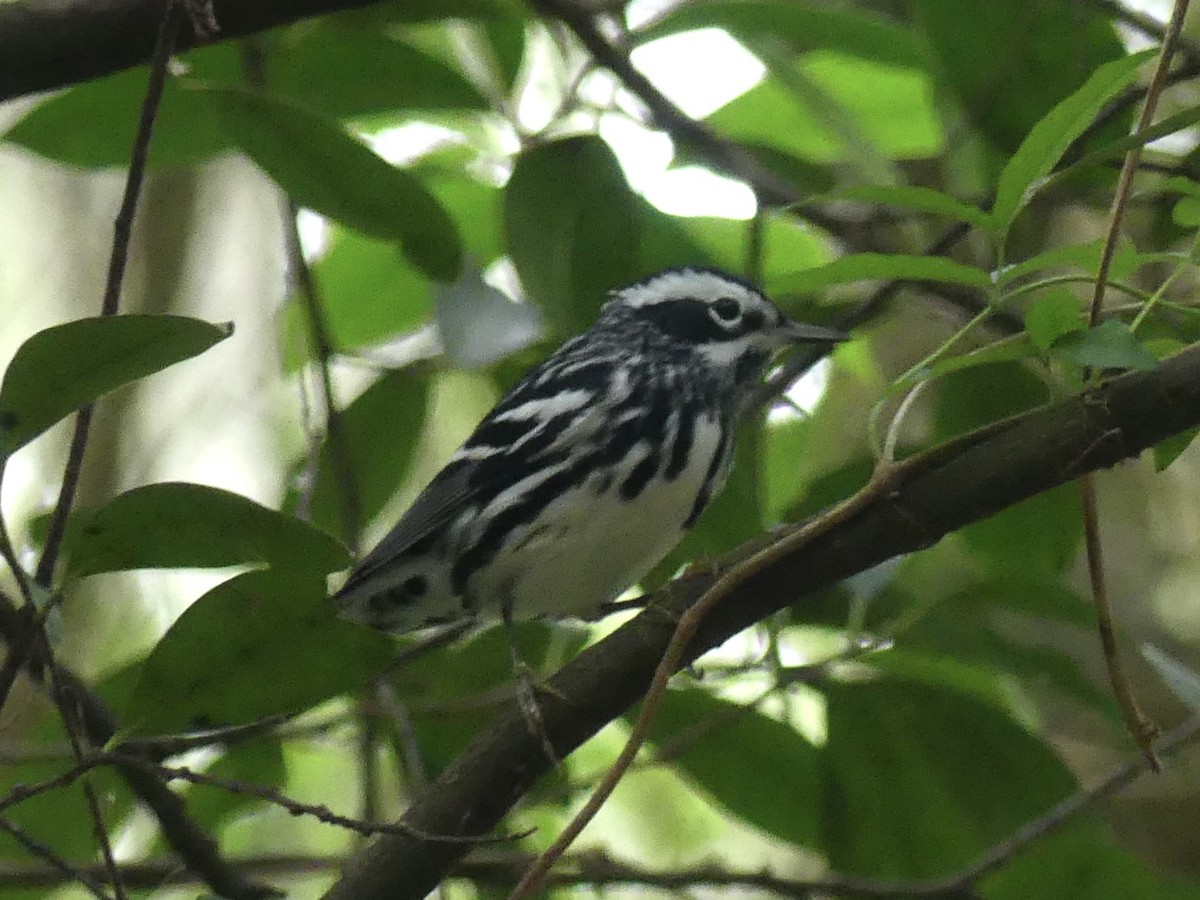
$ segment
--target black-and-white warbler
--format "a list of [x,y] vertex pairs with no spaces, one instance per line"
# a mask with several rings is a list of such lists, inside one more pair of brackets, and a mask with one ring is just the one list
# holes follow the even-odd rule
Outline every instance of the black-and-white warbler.
[[381,542],[359,563],[335,598],[348,618],[395,632],[478,617],[589,617],[644,575],[675,545],[725,483],[737,418],[774,353],[795,342],[836,342],[846,337],[829,329],[790,321],[752,283],[709,268],[671,269],[613,292],[590,329],[569,341],[529,373],[498,403]]

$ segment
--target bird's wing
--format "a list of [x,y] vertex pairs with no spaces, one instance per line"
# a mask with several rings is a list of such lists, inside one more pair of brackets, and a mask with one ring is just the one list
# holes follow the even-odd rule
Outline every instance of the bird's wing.
[[480,486],[472,484],[472,469],[476,468],[471,460],[463,460],[458,464],[441,472],[421,493],[392,529],[354,568],[339,594],[348,594],[407,552],[415,545],[449,523],[478,494]]
[[[530,404],[530,396],[537,396],[530,389],[572,344],[567,345],[548,361],[530,372],[482,421],[460,451],[417,498],[391,531],[358,563],[339,592],[342,597],[354,592],[421,542],[446,525],[471,504],[487,500],[519,479],[520,474],[536,467],[540,456],[551,449],[593,441],[604,421],[607,405],[594,402],[604,383],[603,375],[588,375],[575,390],[574,400],[554,417],[546,405]],[[502,449],[508,441],[516,441],[516,433],[543,427],[542,441],[531,441],[513,453]],[[479,458],[468,455],[473,448],[497,451]]]

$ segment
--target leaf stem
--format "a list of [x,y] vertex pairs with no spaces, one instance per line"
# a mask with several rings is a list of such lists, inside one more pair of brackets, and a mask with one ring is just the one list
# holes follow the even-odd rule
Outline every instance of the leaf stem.
[[[149,80],[134,141],[121,204],[115,220],[109,265],[101,305],[101,316],[112,316],[118,314],[121,289],[126,269],[135,214],[144,179],[153,127],[165,86],[168,62],[185,17],[182,0],[169,0],[158,33],[149,71]],[[77,413],[60,492],[51,517],[47,538],[35,575],[35,583],[46,587],[50,586],[81,476],[83,463],[94,407],[90,404]]]

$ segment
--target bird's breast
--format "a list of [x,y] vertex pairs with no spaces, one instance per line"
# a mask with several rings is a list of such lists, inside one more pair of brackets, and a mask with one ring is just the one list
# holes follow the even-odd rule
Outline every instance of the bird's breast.
[[[588,616],[642,578],[680,539],[700,497],[715,494],[724,475],[725,430],[716,417],[700,415],[683,421],[677,413],[668,417],[663,433],[639,439],[591,470],[579,483],[553,500],[540,515],[512,536],[490,566],[482,568],[472,580],[471,591],[482,597],[510,598],[516,616]],[[610,436],[610,442],[620,440],[619,425]]]

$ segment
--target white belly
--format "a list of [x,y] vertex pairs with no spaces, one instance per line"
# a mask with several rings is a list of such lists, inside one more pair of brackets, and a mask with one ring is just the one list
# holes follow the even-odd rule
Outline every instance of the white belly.
[[609,472],[612,482],[602,491],[603,473],[598,473],[551,504],[531,527],[471,580],[471,592],[480,599],[498,601],[511,597],[514,614],[520,618],[542,616],[588,616],[642,578],[680,539],[715,453],[720,453],[720,428],[715,420],[703,419],[697,422],[688,464],[669,482],[660,475],[668,463],[664,455],[658,473],[634,500],[622,500],[617,488],[645,453],[640,445],[627,463]]

